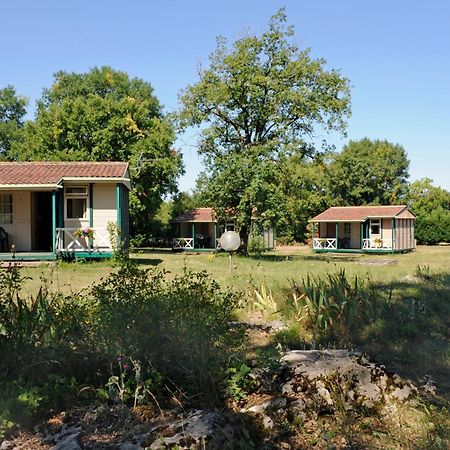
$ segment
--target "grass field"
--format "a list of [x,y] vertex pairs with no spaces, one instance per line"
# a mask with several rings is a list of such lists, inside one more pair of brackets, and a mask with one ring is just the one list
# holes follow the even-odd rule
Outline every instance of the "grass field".
[[[368,276],[375,282],[384,282],[399,281],[410,275],[415,275],[418,266],[428,266],[432,272],[450,273],[450,247],[422,247],[411,253],[390,255],[344,255],[314,254],[308,247],[290,248],[286,247],[281,250],[264,254],[260,258],[233,256],[233,273],[229,273],[228,257],[224,254],[202,253],[174,253],[170,251],[152,251],[136,253],[131,256],[141,267],[154,268],[167,271],[169,276],[181,273],[185,268],[194,271],[206,270],[221,284],[239,289],[246,289],[249,285],[256,286],[262,282],[272,289],[276,296],[284,288],[288,287],[293,279],[297,281],[309,274],[323,274],[345,268],[348,275]],[[106,261],[44,264],[42,266],[24,269],[23,274],[31,278],[25,282],[25,290],[30,293],[35,292],[39,287],[43,278],[51,282],[54,289],[69,292],[88,288],[110,273],[113,269],[111,263]],[[385,260],[394,260],[396,264],[384,265],[374,265],[369,263],[379,263]]]
[[[382,323],[368,324],[365,335],[359,337],[357,346],[393,370],[416,380],[430,374],[437,379],[444,395],[450,399],[450,341],[449,337],[450,321],[450,247],[422,246],[412,253],[389,255],[345,255],[315,254],[307,247],[293,248],[285,247],[274,252],[263,254],[260,258],[233,256],[233,272],[229,272],[228,255],[208,253],[174,253],[170,251],[143,251],[132,255],[132,259],[143,268],[155,268],[166,271],[169,278],[186,270],[199,271],[206,270],[220,284],[244,293],[260,288],[262,283],[270,289],[277,304],[283,306],[289,297],[292,280],[299,282],[309,274],[322,275],[344,269],[349,278],[355,275],[364,279],[368,278],[379,287],[380,293],[392,289],[396,301],[402,305],[404,316]],[[45,278],[52,290],[68,293],[88,289],[115,269],[110,261],[95,262],[59,263],[24,269],[23,274],[28,277],[24,285],[24,293],[35,294]],[[419,266],[424,273],[434,274],[428,281],[416,277]],[[411,319],[417,312],[417,305],[426,312]],[[381,265],[388,261],[390,265]]]
[[[241,294],[242,306],[233,317],[243,319],[276,320],[286,325],[285,329],[273,333],[258,332],[255,340],[249,332],[245,341],[244,356],[245,361],[265,361],[281,349],[308,349],[312,347],[352,348],[365,353],[372,359],[384,365],[388,373],[396,373],[415,382],[424,394],[415,411],[425,422],[419,424],[421,439],[429,435],[430,443],[407,447],[397,446],[385,448],[446,448],[450,423],[447,409],[450,401],[450,247],[419,247],[416,252],[406,254],[362,255],[349,254],[345,255],[315,254],[307,247],[285,248],[257,257],[234,256],[230,274],[228,256],[224,254],[202,253],[190,254],[167,251],[144,251],[135,253],[130,256],[141,268],[162,270],[171,278],[187,270],[193,272],[206,271],[223,287],[228,287]],[[345,324],[346,316],[342,315],[334,320],[337,333],[328,336],[324,333],[323,340],[312,338],[311,321],[305,320],[305,309],[295,310],[293,281],[300,287],[307,276],[327,282],[327,275],[343,271],[346,281],[341,290],[345,295],[349,291],[347,299],[356,299],[354,304],[363,311],[370,308],[371,303],[380,307],[377,313],[358,316],[346,333],[339,334],[339,324]],[[23,295],[35,295],[44,282],[51,290],[66,293],[86,291],[118,268],[109,261],[80,262],[69,263],[60,262],[21,269],[21,274],[26,277],[23,288]],[[261,293],[265,291],[270,301],[258,303],[266,310],[257,309],[255,288]],[[336,291],[326,291],[334,309],[338,304]],[[405,437],[401,432],[392,431],[392,442],[402,442]],[[199,291],[187,297],[187,305],[193,305]],[[148,334],[144,330],[133,337],[133,344]],[[354,276],[359,276],[361,289],[356,295]],[[358,435],[368,434],[354,429],[351,420],[347,428]],[[124,310],[122,304],[118,312],[119,322],[124,321]],[[149,283],[144,279],[137,297]],[[183,356],[190,356],[191,351],[183,351]],[[220,324],[229,325],[229,317]],[[367,297],[368,288],[375,295]],[[90,305],[92,299],[88,295],[86,304]],[[196,307],[193,315],[197,316],[200,309]],[[108,316],[100,316],[109,324]],[[415,438],[412,434],[408,439],[413,443]],[[181,315],[187,314],[184,304]],[[341,433],[337,424],[334,433]],[[168,322],[164,316],[164,328]],[[410,420],[415,423],[416,416]]]

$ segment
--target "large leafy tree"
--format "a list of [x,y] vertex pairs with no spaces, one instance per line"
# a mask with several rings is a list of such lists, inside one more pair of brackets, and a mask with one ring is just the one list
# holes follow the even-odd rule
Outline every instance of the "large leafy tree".
[[434,244],[440,242],[450,242],[450,193],[444,189],[433,185],[433,180],[426,178],[414,182],[410,184],[408,194],[409,205],[417,218],[415,226],[415,236],[419,242],[423,243]]
[[406,195],[409,162],[404,148],[397,144],[393,144],[385,140],[371,140],[366,138],[358,141],[350,141],[341,152],[335,155],[329,167],[330,193],[337,203],[343,205],[390,204],[399,202]]
[[11,157],[10,153],[12,145],[18,141],[19,141],[22,135],[22,130],[24,122],[23,120],[26,113],[27,99],[17,95],[14,87],[8,86],[0,90],[0,158],[5,159],[10,159]]
[[286,14],[281,9],[269,22],[268,30],[260,35],[245,36],[229,46],[224,38],[218,38],[216,51],[211,55],[209,67],[200,71],[198,82],[186,88],[180,96],[182,106],[179,117],[181,127],[202,126],[199,151],[204,158],[207,176],[203,178],[202,195],[220,216],[233,213],[245,241],[249,231],[252,215],[258,225],[275,225],[285,220],[282,191],[279,184],[280,161],[292,155],[301,155],[314,153],[313,141],[318,129],[345,131],[345,119],[350,113],[349,82],[336,71],[326,69],[324,60],[311,58],[308,50],[301,50],[292,42],[293,28],[286,26]]
[[182,170],[181,156],[171,148],[175,138],[173,127],[163,115],[161,106],[153,93],[153,88],[149,83],[137,78],[130,78],[127,73],[113,70],[110,66],[93,69],[86,73],[69,73],[62,71],[56,73],[53,85],[44,91],[42,97],[37,104],[36,119],[26,124],[23,142],[13,148],[14,158],[25,160],[81,160],[104,161],[130,161],[133,180],[133,191],[131,197],[132,230],[144,232],[151,216],[156,212],[163,196],[176,190],[176,179]]
[[307,240],[309,229],[309,220],[313,217],[327,208],[332,204],[332,200],[329,194],[327,176],[327,169],[326,158],[320,157],[312,159],[293,156],[286,160],[282,166],[282,171],[280,179],[280,186],[282,190],[286,206],[285,213],[287,220],[281,225],[277,231],[278,240],[287,242],[296,241],[298,242]]

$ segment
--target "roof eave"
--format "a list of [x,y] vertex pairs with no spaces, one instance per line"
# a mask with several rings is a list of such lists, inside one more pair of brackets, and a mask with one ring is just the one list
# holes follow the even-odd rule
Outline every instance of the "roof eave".
[[56,184],[0,184],[0,190],[51,190],[60,189],[62,185]]

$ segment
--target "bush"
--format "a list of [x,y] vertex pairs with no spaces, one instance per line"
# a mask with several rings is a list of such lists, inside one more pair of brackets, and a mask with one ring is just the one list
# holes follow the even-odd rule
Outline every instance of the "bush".
[[251,253],[259,255],[263,253],[266,249],[263,236],[258,234],[250,234],[247,246],[247,249],[248,253]]
[[163,272],[140,270],[129,261],[123,261],[118,270],[92,289],[91,294],[64,296],[51,293],[43,286],[35,297],[26,299],[21,296],[20,287],[22,280],[19,269],[15,267],[0,271],[0,394],[0,434],[5,432],[13,421],[28,422],[33,418],[77,399],[79,392],[95,392],[112,400],[133,404],[168,398],[174,392],[180,392],[202,404],[220,402],[226,392],[229,360],[241,344],[242,332],[229,327],[237,299],[232,293],[223,291],[205,272],[193,273],[188,271],[168,281]]

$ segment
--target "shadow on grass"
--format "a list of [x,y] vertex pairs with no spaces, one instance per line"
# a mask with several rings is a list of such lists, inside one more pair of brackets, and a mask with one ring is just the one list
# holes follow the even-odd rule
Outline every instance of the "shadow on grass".
[[163,262],[163,260],[158,258],[149,258],[133,257],[132,260],[135,263],[139,265],[153,266],[157,266]]
[[353,262],[359,260],[361,256],[349,255],[333,255],[329,254],[325,255],[324,254],[310,255],[275,255],[271,254],[269,255],[264,254],[260,255],[253,255],[241,256],[241,258],[245,258],[250,260],[263,261],[273,262],[290,261],[317,261],[336,262],[334,261]]
[[373,358],[386,365],[389,370],[423,383],[431,379],[436,385],[438,393],[450,401],[450,274],[445,274],[431,276],[427,279],[414,278],[409,282],[396,282],[385,285],[376,286],[387,297],[391,294],[391,299],[381,317],[372,323],[361,326],[355,338],[355,344],[363,351],[367,353]]

